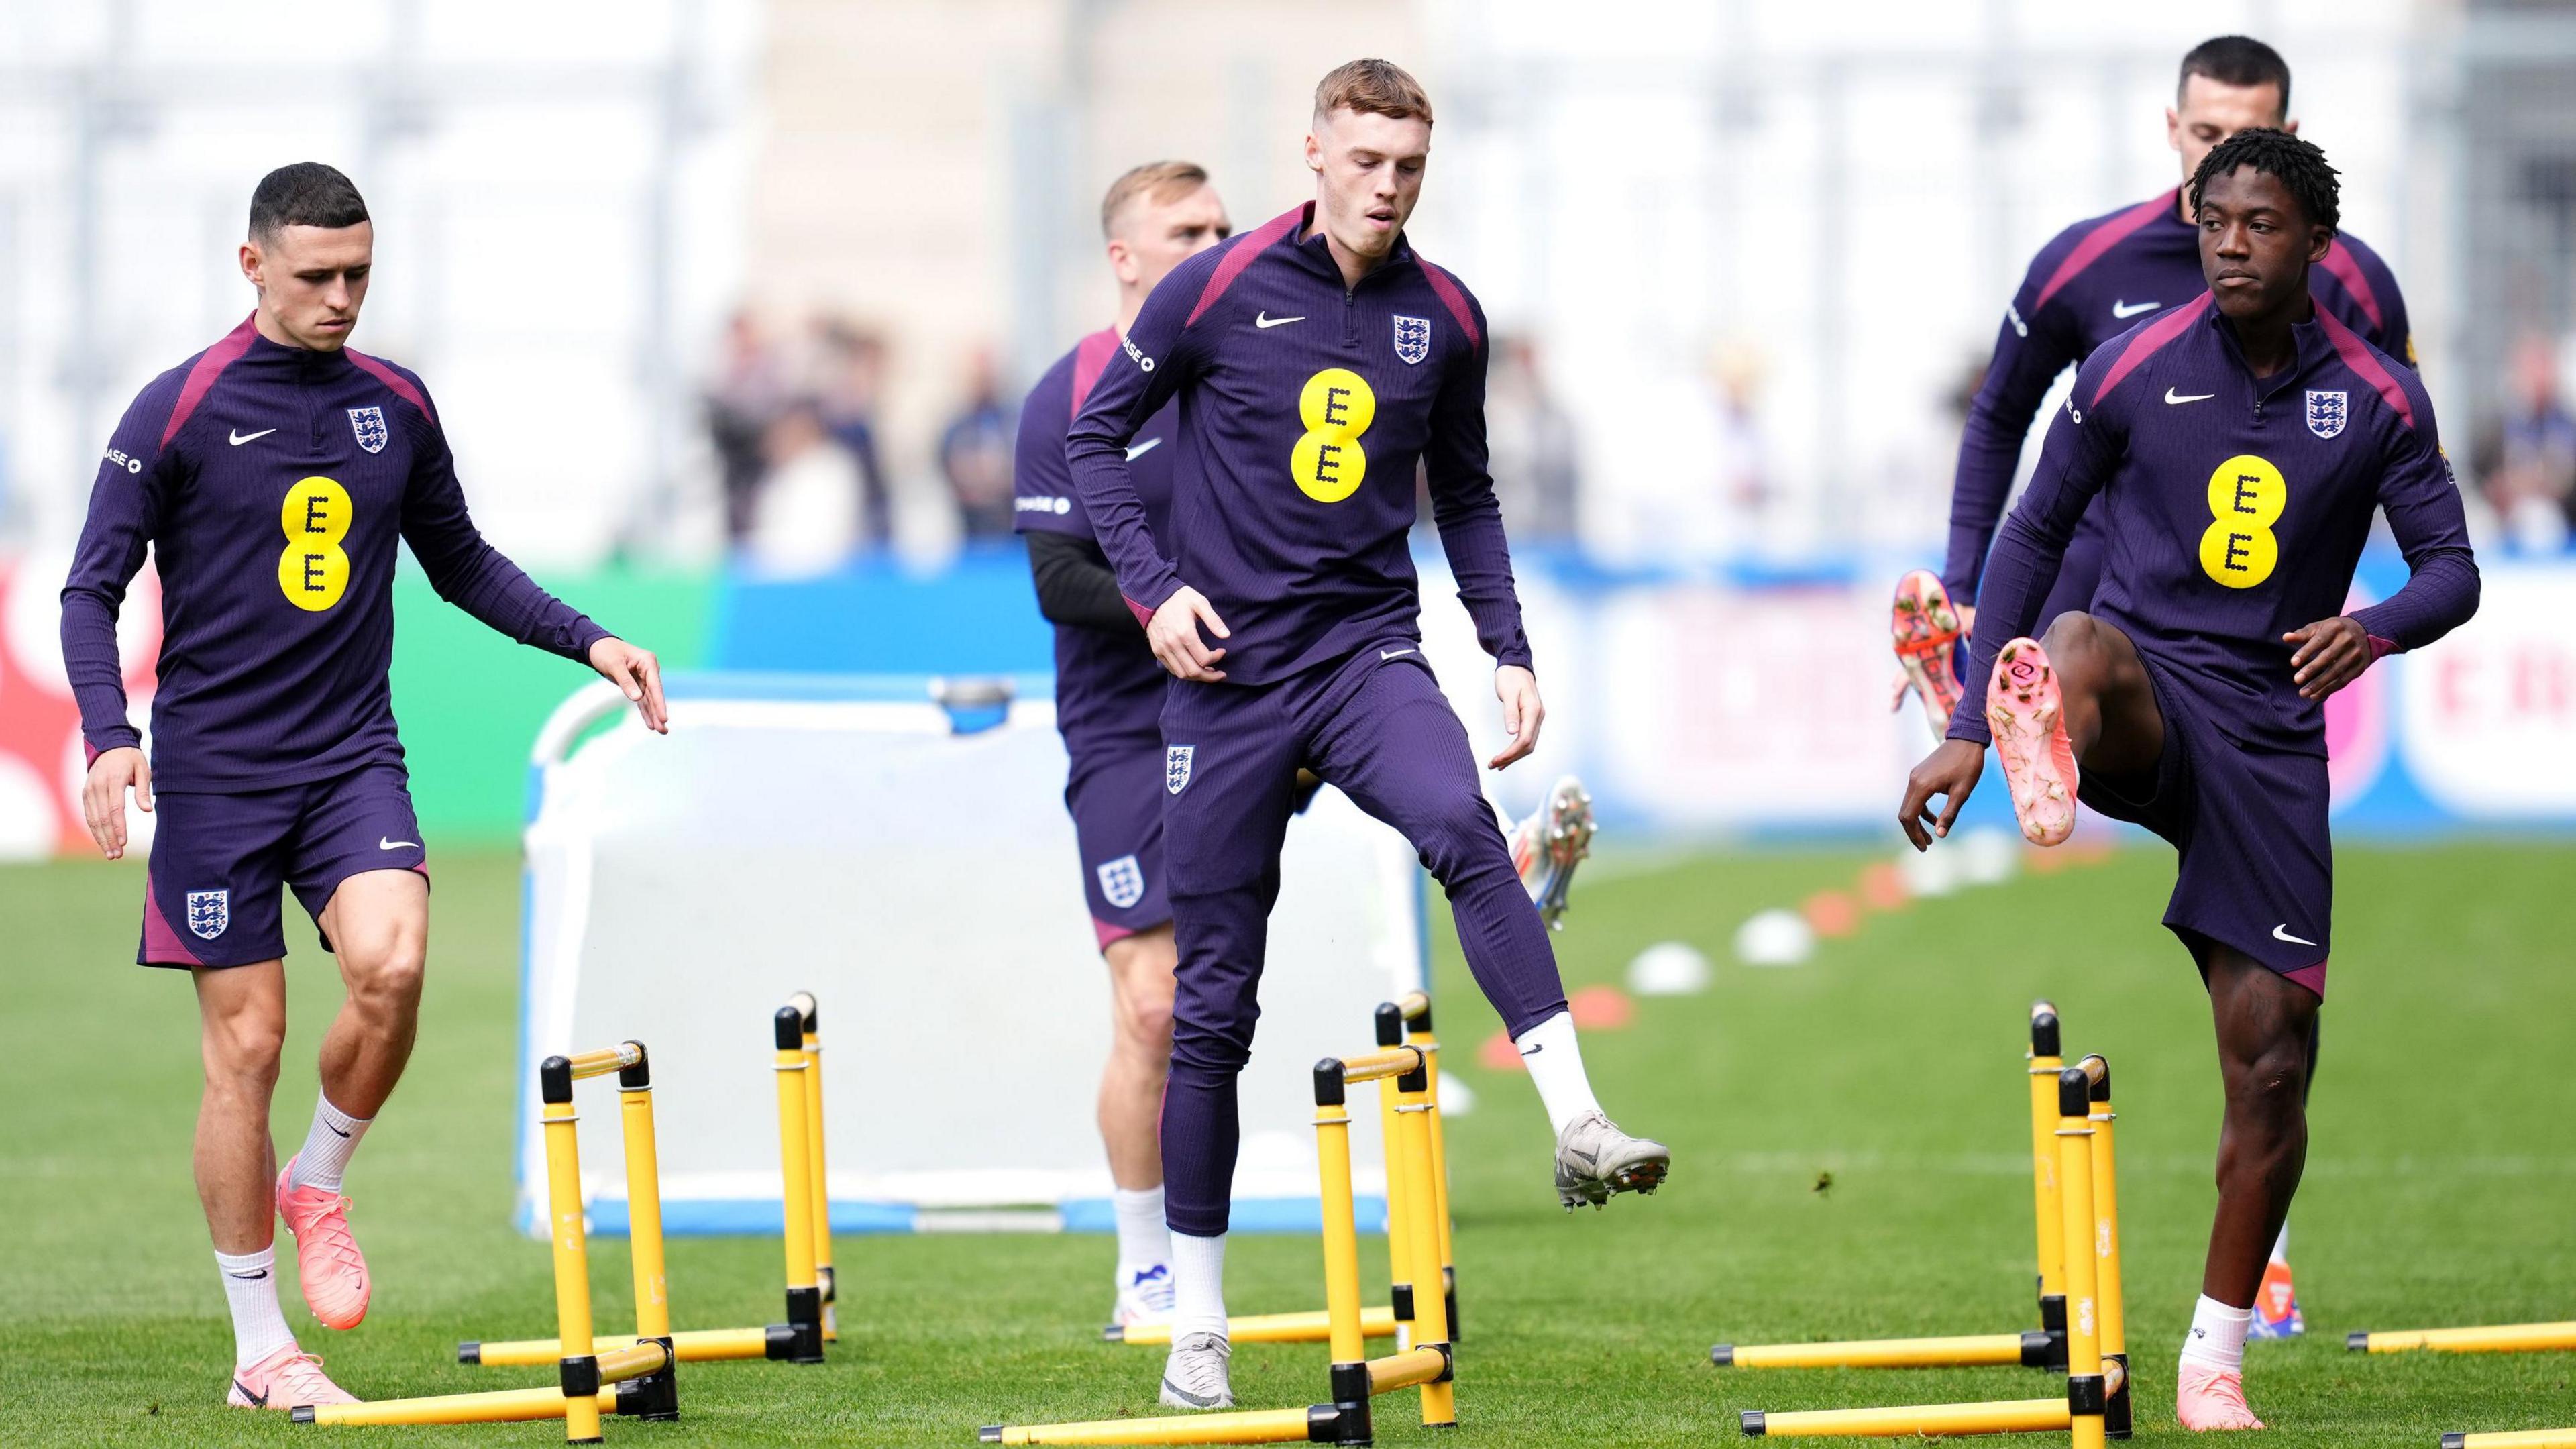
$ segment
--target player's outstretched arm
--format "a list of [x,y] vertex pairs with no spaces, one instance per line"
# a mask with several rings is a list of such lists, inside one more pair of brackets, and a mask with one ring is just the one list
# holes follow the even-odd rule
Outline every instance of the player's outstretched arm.
[[1125,451],[1134,436],[1194,371],[1201,340],[1190,325],[1190,315],[1217,259],[1229,253],[1223,246],[1197,255],[1179,265],[1156,286],[1116,354],[1112,355],[1068,432],[1064,452],[1077,497],[1130,605],[1148,626],[1183,583],[1154,538]]
[[1955,471],[1946,560],[1940,576],[1964,619],[1978,602],[1988,552],[2005,511],[2023,443],[2048,389],[2066,368],[2082,361],[2081,340],[2064,304],[2049,306],[2039,303],[2047,281],[2072,245],[2063,235],[2036,255],[1999,328],[1988,366],[1964,418]]

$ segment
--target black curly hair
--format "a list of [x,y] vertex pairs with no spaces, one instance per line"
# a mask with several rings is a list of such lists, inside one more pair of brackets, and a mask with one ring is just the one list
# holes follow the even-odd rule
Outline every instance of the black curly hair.
[[2202,190],[2208,180],[2246,167],[2278,178],[2296,200],[2308,220],[2332,232],[2339,228],[2339,186],[2336,172],[2317,145],[2282,130],[2250,127],[2217,144],[2205,157],[2186,187],[2196,219]]

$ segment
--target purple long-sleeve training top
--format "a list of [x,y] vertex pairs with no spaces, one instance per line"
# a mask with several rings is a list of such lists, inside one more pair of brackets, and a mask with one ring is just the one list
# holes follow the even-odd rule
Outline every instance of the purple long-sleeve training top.
[[[1231,684],[1268,684],[1389,638],[1419,638],[1419,586],[1406,541],[1416,510],[1416,463],[1426,475],[1441,541],[1483,648],[1501,664],[1531,665],[1504,532],[1488,469],[1484,401],[1488,336],[1482,312],[1466,289],[1400,239],[1384,263],[1347,288],[1307,204],[1184,262],[1159,284],[1075,419],[1066,447],[1075,486],[1131,606],[1144,618],[1186,583],[1204,593],[1232,631],[1221,666]],[[1170,539],[1158,538],[1137,495],[1125,450],[1145,422],[1172,397],[1180,405]]]
[[2254,377],[2231,325],[2206,293],[2098,349],[2079,370],[2072,396],[2052,421],[2032,483],[2004,525],[1990,565],[1962,700],[1948,736],[1988,743],[1983,697],[2000,647],[2033,629],[2077,522],[2091,506],[2107,535],[2102,578],[2091,612],[2122,630],[2145,656],[2179,678],[2232,738],[2256,748],[2324,754],[2323,704],[2300,697],[2283,634],[2342,613],[2375,508],[2383,507],[2411,572],[2394,596],[2352,614],[2369,634],[2374,657],[2428,645],[2473,615],[2481,588],[2458,489],[2442,452],[2430,400],[2413,372],[2370,345],[2323,306],[2295,328],[2296,362],[2267,378]]
[[[1989,549],[2010,492],[2022,446],[2045,395],[2065,369],[2080,364],[2100,346],[2163,311],[2176,310],[2207,293],[2195,227],[2180,217],[2177,191],[2066,227],[2035,255],[1998,331],[1989,366],[1964,422],[1956,469],[1944,582],[1956,602],[1977,604]],[[2309,272],[2314,301],[2377,349],[2413,365],[2414,355],[2406,306],[2393,274],[2369,246],[2346,234],[2335,239],[2324,261]]]
[[312,351],[274,343],[246,320],[224,339],[150,382],[127,409],[101,462],[73,567],[62,596],[61,642],[90,752],[141,744],[128,716],[114,625],[148,545],[159,563],[164,626],[152,712],[154,786],[161,791],[242,792],[322,780],[365,765],[403,761],[389,688],[397,541],[407,542],[439,595],[510,638],[579,661],[607,631],[552,597],[485,541],[471,521],[444,434],[420,379],[405,368],[352,350]]

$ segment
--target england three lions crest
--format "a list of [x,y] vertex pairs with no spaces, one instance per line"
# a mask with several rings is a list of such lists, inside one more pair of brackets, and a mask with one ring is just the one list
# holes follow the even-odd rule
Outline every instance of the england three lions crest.
[[1179,795],[1191,780],[1195,747],[1190,745],[1167,745],[1166,774],[1166,786],[1168,794]]
[[229,889],[218,890],[188,892],[185,899],[186,923],[191,933],[205,940],[213,940],[225,933],[229,923]]
[[2348,418],[2348,392],[2342,391],[2308,390],[2305,395],[2305,416],[2308,429],[2320,439],[2332,439],[2344,431]]
[[1132,908],[1142,900],[1145,892],[1145,880],[1137,856],[1130,854],[1098,865],[1095,870],[1104,898],[1114,909],[1124,910]]
[[389,429],[380,406],[367,406],[347,409],[357,444],[369,454],[381,453],[389,441]]
[[1426,318],[1397,315],[1392,318],[1393,332],[1393,348],[1399,359],[1409,365],[1418,365],[1427,358],[1431,350],[1432,334],[1431,321]]

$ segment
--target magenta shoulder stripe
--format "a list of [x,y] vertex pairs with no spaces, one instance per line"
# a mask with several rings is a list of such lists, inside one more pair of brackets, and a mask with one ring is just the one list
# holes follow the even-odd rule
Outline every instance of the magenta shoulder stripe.
[[1071,401],[1070,416],[1078,417],[1089,394],[1106,368],[1109,358],[1118,351],[1120,339],[1114,326],[1086,336],[1076,346],[1070,389]]
[[2211,294],[2205,292],[2192,302],[2180,308],[2168,311],[2136,334],[2119,356],[2091,399],[2090,405],[2097,407],[2123,379],[2151,356],[2201,319],[2212,303]]
[[2373,353],[2365,341],[2325,309],[2318,308],[2316,315],[2343,362],[2370,384],[2412,431],[2418,426],[2409,398],[2401,385]]
[[234,330],[200,354],[191,368],[158,444],[159,448],[166,448],[212,387],[222,372],[247,351],[256,334],[252,319],[247,317]]
[[1473,346],[1482,347],[1482,338],[1463,288],[1444,269],[1416,257],[1427,281],[1458,322]]
[[2033,305],[2034,311],[2042,307],[2077,276],[2119,242],[2178,206],[2178,189],[2114,215],[2086,235],[2062,261],[2043,286]]
[[1301,226],[1313,204],[1305,203],[1273,219],[1234,242],[1214,268],[1183,327],[1194,325],[1215,303],[1260,253]]
[[[2370,280],[2354,254],[2339,239],[2330,243],[2323,265],[2353,297],[2369,320],[2373,331],[2385,335],[2385,317]],[[2400,338],[2387,341],[2400,342]]]
[[407,378],[381,360],[348,347],[343,350],[352,363],[373,376],[395,394],[415,407],[425,419],[435,425],[436,420],[422,391]]

